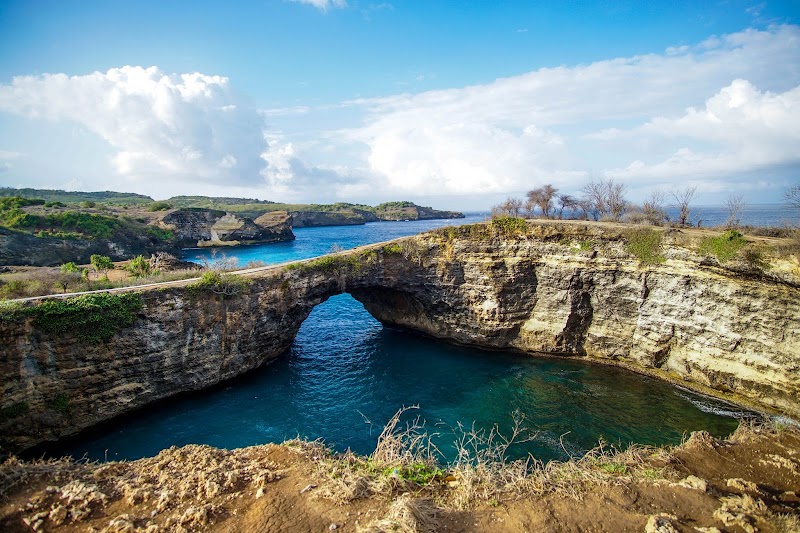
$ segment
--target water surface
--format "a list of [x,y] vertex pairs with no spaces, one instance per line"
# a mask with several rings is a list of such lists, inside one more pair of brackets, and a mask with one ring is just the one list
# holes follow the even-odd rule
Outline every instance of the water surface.
[[452,458],[453,427],[459,422],[485,428],[497,423],[508,433],[514,410],[524,414],[526,427],[538,437],[511,450],[515,458],[530,453],[543,460],[578,454],[595,446],[600,439],[623,446],[633,442],[648,444],[677,444],[686,432],[703,429],[721,437],[735,430],[737,412],[729,406],[624,370],[562,358],[544,358],[452,346],[401,331],[384,328],[348,295],[339,295],[316,307],[303,325],[289,353],[275,361],[218,388],[164,401],[132,416],[125,417],[51,451],[100,459],[132,459],[153,455],[168,446],[201,443],[226,448],[281,441],[299,436],[311,439],[321,438],[335,449],[368,453],[373,450],[382,426],[400,406],[416,405],[430,432],[441,433],[436,441],[448,460]]

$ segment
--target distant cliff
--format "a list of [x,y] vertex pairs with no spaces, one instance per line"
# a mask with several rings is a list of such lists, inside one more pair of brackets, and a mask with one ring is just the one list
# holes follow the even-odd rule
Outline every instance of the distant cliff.
[[291,229],[291,216],[284,212],[274,212],[266,213],[255,220],[235,214],[217,210],[200,208],[182,208],[166,213],[160,221],[164,226],[175,233],[175,242],[178,247],[234,246],[244,244],[264,244],[294,240],[295,237]]

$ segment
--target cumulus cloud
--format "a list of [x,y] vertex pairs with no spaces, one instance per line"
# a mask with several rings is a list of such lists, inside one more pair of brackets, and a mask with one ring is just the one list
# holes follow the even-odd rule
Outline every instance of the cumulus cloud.
[[[797,164],[798,88],[800,81],[800,27],[783,26],[764,31],[749,30],[659,54],[613,59],[575,67],[546,68],[482,85],[350,102],[367,110],[366,125],[346,131],[348,139],[366,144],[370,168],[397,190],[464,194],[524,190],[537,181],[548,180],[570,188],[592,173],[631,179],[698,177],[712,171],[716,177],[757,168]],[[665,136],[691,138],[691,143],[678,147],[664,160]],[[624,144],[610,150],[608,142],[628,137]],[[762,92],[758,86],[782,89],[780,93]],[[699,111],[691,107],[707,100],[705,109]]]
[[[116,172],[132,178],[168,181],[178,177],[205,180],[207,192],[222,184],[263,197],[304,201],[469,195],[481,198],[518,193],[547,182],[573,193],[590,177],[616,177],[635,189],[682,180],[700,184],[703,191],[721,190],[735,181],[743,188],[756,187],[755,172],[761,181],[796,179],[800,164],[796,148],[800,142],[800,27],[785,25],[712,37],[700,43],[667,49],[662,53],[610,59],[583,65],[545,68],[481,85],[349,101],[326,107],[293,106],[257,111],[233,91],[227,78],[202,74],[166,75],[156,68],[126,67],[83,76],[49,75],[14,78],[10,85],[0,85],[0,111],[47,119],[74,121],[106,141],[115,151],[111,161]],[[319,1],[317,7],[328,9],[342,3]]]
[[74,121],[107,141],[116,151],[111,162],[117,173],[134,178],[163,178],[211,182],[223,180],[237,184],[251,184],[259,182],[263,162],[260,155],[265,146],[262,131],[263,119],[246,100],[234,93],[227,78],[196,73],[166,75],[156,67],[145,68],[127,66],[80,76],[57,74],[14,77],[10,85],[0,86],[0,110],[39,119]]
[[346,0],[289,0],[293,2],[300,3],[310,5],[314,7],[323,12],[327,12],[328,9],[335,8],[343,8],[348,6]]
[[[703,109],[688,108],[684,115],[676,118],[656,117],[639,127],[626,131],[616,130],[603,136],[606,140],[628,142],[632,139],[644,137],[676,141],[685,144],[665,159],[652,164],[636,160],[625,168],[612,170],[607,173],[612,177],[665,178],[691,178],[699,175],[714,177],[746,173],[774,166],[800,165],[800,153],[797,149],[800,144],[800,86],[778,94],[762,91],[746,80],[737,79],[707,100]],[[693,150],[690,145],[699,143],[711,149]]]

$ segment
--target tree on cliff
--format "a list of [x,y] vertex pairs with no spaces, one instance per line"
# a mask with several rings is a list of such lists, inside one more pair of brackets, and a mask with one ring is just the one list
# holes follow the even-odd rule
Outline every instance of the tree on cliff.
[[594,180],[585,185],[581,190],[583,194],[581,201],[584,210],[595,220],[606,219],[608,220],[619,221],[626,209],[628,203],[625,197],[627,187],[623,183],[615,182],[612,178],[604,181],[600,180]]
[[565,209],[569,209],[574,212],[579,206],[579,201],[574,197],[568,194],[559,194],[557,198],[559,207],[558,214],[558,219],[563,219],[563,214]]
[[518,217],[523,208],[523,201],[517,198],[509,197],[502,203],[492,207],[492,216],[494,217],[505,216]]
[[554,207],[553,200],[558,190],[550,184],[547,184],[527,192],[527,209],[532,216],[536,208],[538,208],[543,218],[550,218],[552,212]]
[[786,191],[784,196],[787,203],[792,207],[796,208],[800,208],[800,185],[793,185]]
[[674,200],[674,203],[670,206],[677,208],[679,211],[679,221],[680,225],[687,225],[690,213],[690,204],[696,192],[697,186],[686,186],[685,188],[672,190],[670,194]]

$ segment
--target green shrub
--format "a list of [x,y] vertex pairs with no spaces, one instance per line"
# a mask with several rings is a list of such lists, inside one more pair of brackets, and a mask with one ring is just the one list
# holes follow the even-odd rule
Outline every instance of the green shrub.
[[151,274],[151,266],[149,260],[142,255],[139,255],[132,259],[124,268],[135,278],[147,276]]
[[628,252],[637,257],[643,264],[656,264],[664,262],[665,259],[661,253],[662,232],[651,229],[642,228],[633,230],[627,232],[627,246]]
[[136,313],[142,306],[141,298],[137,294],[129,293],[120,294],[98,293],[63,299],[47,300],[36,306],[22,310],[27,314],[32,315],[34,319],[34,325],[46,333],[55,334],[75,334],[81,341],[98,342],[111,338],[122,328],[132,325],[136,319]]
[[30,408],[26,402],[17,402],[1,409],[0,410],[0,424],[10,420],[26,414]]
[[205,291],[214,293],[224,297],[234,297],[244,292],[251,284],[251,280],[235,274],[231,274],[212,270],[204,273],[199,280],[187,286],[190,291]]
[[48,403],[48,407],[53,410],[63,414],[69,414],[72,409],[70,403],[68,394],[63,392],[59,394]]
[[398,255],[402,254],[402,248],[400,244],[394,243],[393,244],[385,245],[382,249],[383,253],[389,255]]
[[152,203],[148,207],[148,211],[154,212],[159,211],[167,210],[173,208],[172,204],[165,201],[157,201]]
[[430,465],[423,462],[417,462],[406,465],[394,467],[389,467],[383,470],[383,475],[390,476],[396,476],[404,480],[412,482],[422,486],[427,485],[438,478],[441,478],[444,474],[444,470]]
[[79,240],[84,237],[82,234],[75,232],[69,232],[49,230],[41,230],[33,234],[37,237],[42,238],[47,238],[67,240]]
[[719,236],[706,238],[701,242],[699,250],[702,255],[712,255],[718,259],[721,263],[725,263],[734,257],[740,249],[741,249],[748,243],[741,233],[735,230],[729,230]]
[[491,220],[491,226],[495,233],[506,236],[512,236],[526,233],[528,229],[527,222],[523,219],[515,217],[499,217]]
[[162,228],[156,226],[148,225],[145,230],[148,235],[154,239],[159,241],[166,242],[171,241],[174,237],[175,233],[171,230]]

